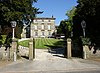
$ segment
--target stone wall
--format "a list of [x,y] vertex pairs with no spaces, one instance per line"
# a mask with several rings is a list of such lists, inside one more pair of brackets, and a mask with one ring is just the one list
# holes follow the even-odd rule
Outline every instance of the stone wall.
[[28,47],[24,47],[20,45],[18,47],[20,57],[21,56],[27,56],[28,58],[29,54],[29,48]]
[[9,48],[5,51],[6,48],[4,47],[0,47],[0,60],[10,60],[9,57],[10,59],[9,53],[10,55],[9,51]]
[[[89,46],[85,46],[83,49],[83,53],[85,51],[86,55],[86,59],[96,58],[100,58],[100,49],[97,47],[95,47],[89,48]],[[84,49],[85,47],[85,50]]]

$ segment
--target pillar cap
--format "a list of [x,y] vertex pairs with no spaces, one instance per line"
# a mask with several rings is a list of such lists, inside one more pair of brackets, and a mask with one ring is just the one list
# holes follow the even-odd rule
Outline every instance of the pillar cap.
[[71,42],[71,38],[67,38],[67,42]]
[[15,42],[18,41],[16,38],[11,40],[13,41],[11,42]]

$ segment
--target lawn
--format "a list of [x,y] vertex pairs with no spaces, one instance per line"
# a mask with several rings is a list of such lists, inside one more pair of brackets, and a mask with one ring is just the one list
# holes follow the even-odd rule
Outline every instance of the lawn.
[[[61,39],[47,38],[36,38],[35,41],[35,48],[40,49],[53,48],[64,47],[65,45],[64,41]],[[23,46],[28,47],[29,40],[27,40],[19,42],[19,44]]]

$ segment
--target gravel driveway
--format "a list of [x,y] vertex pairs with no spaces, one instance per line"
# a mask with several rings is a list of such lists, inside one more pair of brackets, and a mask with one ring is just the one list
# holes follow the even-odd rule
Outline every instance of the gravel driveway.
[[67,72],[78,71],[85,71],[83,70],[87,71],[96,70],[100,70],[100,63],[89,60],[85,60],[77,58],[68,59],[64,58],[63,59],[63,55],[58,53],[48,53],[48,50],[37,49],[35,50],[36,52],[36,57],[33,61],[23,60],[19,60],[8,65],[1,68],[0,69],[0,73],[41,73],[45,72],[44,73],[48,71],[49,72],[54,72],[52,71],[56,72],[60,72],[63,71]]

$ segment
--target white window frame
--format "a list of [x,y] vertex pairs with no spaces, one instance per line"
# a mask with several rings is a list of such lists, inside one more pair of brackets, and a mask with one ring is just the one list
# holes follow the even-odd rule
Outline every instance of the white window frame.
[[48,30],[52,29],[51,28],[50,24],[49,26],[48,24]]
[[38,32],[36,30],[35,35],[36,36],[38,36]]
[[44,25],[41,25],[41,28],[44,29]]
[[34,25],[34,29],[37,30],[37,25]]

